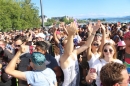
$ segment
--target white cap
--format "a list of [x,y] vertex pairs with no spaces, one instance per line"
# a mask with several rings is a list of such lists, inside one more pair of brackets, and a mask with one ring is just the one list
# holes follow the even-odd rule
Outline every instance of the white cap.
[[42,33],[38,33],[40,34],[36,35],[36,37],[40,37],[45,39],[45,35]]

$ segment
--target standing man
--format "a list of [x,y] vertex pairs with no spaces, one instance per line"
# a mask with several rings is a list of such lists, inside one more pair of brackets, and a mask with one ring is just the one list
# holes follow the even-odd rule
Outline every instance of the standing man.
[[[21,61],[18,66],[18,70],[24,72],[22,71],[27,71],[27,68],[29,64],[29,58],[31,57],[30,50],[29,46],[27,45],[25,45],[27,41],[27,37],[25,36],[17,35],[14,40],[15,41],[15,45],[17,48],[18,50],[22,44],[23,45],[26,47],[26,51],[20,55],[20,59]],[[27,82],[22,80],[18,80],[18,82],[19,86],[27,86]],[[17,51],[16,50],[16,52],[17,52]]]
[[46,51],[49,49],[48,43],[47,43],[43,41],[39,41],[37,42],[36,43],[36,48],[37,52],[39,52],[45,55],[46,60],[46,64],[48,68],[50,68],[54,71],[56,75],[57,81],[60,81],[62,73],[61,68],[59,67],[57,62],[55,58]]

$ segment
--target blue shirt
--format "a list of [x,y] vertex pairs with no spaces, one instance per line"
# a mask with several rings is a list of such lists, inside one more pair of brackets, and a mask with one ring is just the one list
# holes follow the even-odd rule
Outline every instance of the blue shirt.
[[46,52],[45,56],[47,64],[45,65],[49,68],[54,69],[56,67],[58,67],[58,64],[55,58],[51,55],[47,53]]
[[54,85],[55,85],[57,81],[56,80],[56,76],[54,72],[49,68],[44,69],[46,70],[40,71],[28,71],[24,72],[27,80],[27,83],[31,85],[32,86],[50,86],[50,83]]

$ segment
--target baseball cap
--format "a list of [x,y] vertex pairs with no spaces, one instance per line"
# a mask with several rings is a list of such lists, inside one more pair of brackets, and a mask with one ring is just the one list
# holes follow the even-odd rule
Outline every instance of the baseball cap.
[[45,69],[46,67],[45,61],[46,61],[45,55],[41,54],[43,53],[37,52],[33,52],[31,55],[31,60],[34,65],[34,69],[37,70],[41,71]]
[[123,37],[124,39],[129,38],[130,38],[130,31],[126,33],[125,33]]

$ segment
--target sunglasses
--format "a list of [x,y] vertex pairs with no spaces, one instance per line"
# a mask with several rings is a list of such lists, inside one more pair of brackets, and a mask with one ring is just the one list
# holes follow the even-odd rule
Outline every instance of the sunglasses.
[[96,43],[92,44],[95,46],[99,46],[100,45]]
[[16,45],[16,47],[20,47],[22,45]]
[[15,45],[16,47],[20,47],[23,43],[20,45]]
[[112,49],[106,50],[108,49],[104,49],[105,54],[107,52],[113,53],[112,52],[113,50]]

